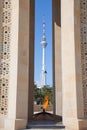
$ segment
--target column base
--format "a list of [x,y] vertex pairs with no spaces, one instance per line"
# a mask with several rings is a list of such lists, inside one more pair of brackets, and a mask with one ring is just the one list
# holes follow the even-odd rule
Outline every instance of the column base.
[[27,125],[27,120],[25,119],[16,119],[15,122],[15,130],[18,130],[26,127]]
[[75,118],[63,118],[63,125],[65,126],[65,130],[79,130],[78,127],[78,120]]
[[87,130],[87,119],[79,119],[79,130]]
[[63,118],[63,123],[66,129],[64,130],[87,130],[87,119],[83,119],[69,118]]
[[15,119],[17,120],[10,119],[6,119],[2,118],[4,119],[0,119],[0,130],[18,130],[26,127],[27,124],[27,120],[25,119]]

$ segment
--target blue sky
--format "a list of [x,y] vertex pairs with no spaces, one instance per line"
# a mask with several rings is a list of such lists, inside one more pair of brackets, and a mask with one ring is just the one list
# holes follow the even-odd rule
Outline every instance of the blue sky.
[[52,0],[35,0],[35,66],[34,70],[35,74],[34,81],[36,81],[40,82],[41,78],[40,80],[41,71],[42,57],[41,59],[42,54],[42,50],[40,42],[41,42],[42,34],[42,27],[43,15],[45,15],[46,27],[46,35],[48,46],[47,44],[46,51],[46,61],[47,77],[47,83],[48,85],[52,85]]

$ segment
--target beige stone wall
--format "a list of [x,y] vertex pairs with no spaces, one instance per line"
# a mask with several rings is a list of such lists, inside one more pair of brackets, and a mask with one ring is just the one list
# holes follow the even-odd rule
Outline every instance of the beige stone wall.
[[81,56],[80,37],[80,0],[75,1],[73,0],[72,1],[68,0],[61,0],[61,28],[62,34],[61,32],[62,38],[61,36],[62,42],[62,77],[63,103],[63,122],[68,129],[73,130],[83,130],[87,129],[87,124],[86,126],[87,120],[84,119],[84,114],[83,97],[82,79],[81,62]]
[[[5,101],[6,105],[6,112],[0,113],[0,129],[5,130],[17,130],[21,128],[25,127],[28,121],[31,117],[33,112],[33,86],[33,67],[34,57],[33,59],[34,51],[34,37],[33,39],[34,33],[34,0],[9,0],[9,2],[1,0],[0,3],[0,13],[3,15],[0,15],[0,20],[2,19],[3,20],[7,22],[5,23],[1,23],[1,20],[0,23],[0,28],[3,28],[3,26],[6,26],[4,31],[2,36],[1,31],[0,32],[0,40],[4,39],[2,40],[3,44],[5,44],[9,45],[6,47],[8,48],[4,47],[7,54],[5,54],[5,63],[8,63],[8,66],[6,67],[6,71],[3,71],[3,73],[8,72],[8,75],[5,75],[5,79],[6,79],[10,82],[5,82],[6,89],[4,89],[8,92],[3,94],[7,97]],[[0,56],[4,53],[2,48],[2,53],[0,47]],[[9,44],[5,43],[5,38],[8,43]],[[1,100],[1,96],[0,97],[0,105],[2,101]],[[6,59],[6,56],[11,58],[7,59]],[[7,11],[6,14],[2,13],[6,11]],[[0,88],[1,86],[1,81],[0,83]],[[1,92],[0,90],[0,96],[1,94]],[[7,29],[11,28],[10,29],[10,30]],[[4,84],[3,81],[2,84]],[[2,106],[1,104],[0,108]],[[10,9],[11,6],[11,11]],[[1,41],[0,43],[1,45]]]
[[77,95],[77,100],[76,98],[77,102],[77,114],[78,118],[83,118],[84,117],[84,113],[83,98],[83,94],[82,81],[82,77],[81,62],[81,48],[80,43],[81,45],[80,30],[80,1],[78,0],[74,2],[74,33],[75,37],[74,35],[75,39],[75,66],[76,64],[75,68],[76,66],[75,72],[76,70],[76,89],[77,93],[76,91]]
[[62,115],[62,81],[61,77],[62,79],[61,75],[62,77],[61,64],[61,1],[59,0],[53,0],[52,7],[53,5],[53,18],[52,16],[53,24],[53,79],[54,95],[54,101],[55,99],[54,103],[55,107],[54,110],[55,108],[55,114],[60,115]]
[[62,38],[61,36],[62,42],[62,79],[63,101],[63,121],[65,126],[72,127],[73,130],[77,130],[78,128],[78,124],[76,118],[77,120],[77,103],[76,99],[77,101],[76,92],[76,75],[75,68],[76,70],[75,65],[75,50],[74,27],[74,0],[70,1],[71,0],[62,0],[61,3],[61,24]]
[[[5,67],[2,72],[3,72],[4,76],[0,76],[1,80],[2,79],[0,83],[1,83],[0,86],[1,87],[0,92],[0,104],[2,108],[4,106],[1,104],[5,104],[4,108],[2,109],[5,110],[6,108],[6,112],[0,113],[0,129],[7,129],[5,130],[13,129],[15,126],[15,122],[16,108],[16,100],[17,78],[17,61],[18,43],[18,10],[19,4],[18,0],[12,1],[13,0],[5,1],[1,0],[0,3],[0,36],[0,41],[0,45],[3,44],[3,47],[1,51],[1,45],[0,48],[0,57],[3,53],[4,54],[2,58],[4,58],[1,60],[0,58],[0,62],[2,61],[4,63],[2,68]],[[2,35],[1,33],[1,29],[4,29]],[[3,92],[3,98],[2,100],[1,94]],[[5,91],[1,91],[2,88]],[[4,85],[2,86],[1,85],[2,83]],[[6,64],[6,68],[5,66],[4,64]],[[4,47],[4,51],[3,49]],[[4,99],[6,100],[3,100]]]
[[82,1],[80,0],[80,35],[81,39],[80,43],[81,49],[81,62],[82,76],[82,84],[83,94],[84,102],[83,100],[84,104],[84,117],[87,118],[87,1]]
[[7,116],[8,112],[8,100],[9,96],[8,98],[9,88],[9,79],[10,73],[9,75],[10,70],[9,72],[10,66],[10,60],[11,62],[10,58],[11,52],[10,53],[11,37],[11,26],[12,28],[11,24],[12,20],[11,18],[12,14],[11,16],[12,10],[12,5],[11,1],[6,3],[6,1],[3,2],[2,0],[0,2],[0,116]]
[[[23,0],[19,0],[19,31],[18,48],[18,71],[17,88],[17,96],[16,113],[16,129],[20,128],[21,125],[21,129],[24,124],[26,126],[27,121],[32,118],[33,110],[33,96],[34,78],[34,0],[30,0],[25,1]],[[21,120],[22,119],[24,120]]]
[[35,33],[34,27],[35,23],[34,25],[35,17],[35,0],[30,0],[30,5],[29,9],[30,7],[29,15],[30,19],[29,20],[29,26],[30,24],[29,29],[29,35],[30,33],[29,38],[29,89],[28,94],[29,92],[29,96],[28,99],[29,97],[28,106],[28,115],[29,121],[32,117],[33,109],[33,93],[34,87],[33,89],[34,85],[34,31]]
[[29,1],[20,0],[19,3],[19,29],[18,36],[19,34],[18,41],[18,70],[17,74],[18,72],[17,78],[18,76],[17,81],[17,105],[16,103],[17,107],[16,106],[17,111],[16,116],[18,119],[25,118],[25,119],[28,118],[28,81],[29,65]]

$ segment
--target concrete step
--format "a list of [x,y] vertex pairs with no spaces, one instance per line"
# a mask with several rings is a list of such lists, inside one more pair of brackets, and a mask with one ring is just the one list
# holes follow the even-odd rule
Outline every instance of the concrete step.
[[64,129],[66,128],[62,125],[58,125],[54,126],[55,125],[50,126],[52,125],[48,125],[42,126],[44,125],[39,125],[37,126],[31,126],[27,127],[27,129],[25,130],[32,129]]
[[57,123],[53,121],[30,121],[27,126],[26,129],[26,130],[31,129],[64,129],[66,127],[61,123]]
[[[28,129],[20,129],[23,130],[47,130],[47,129],[51,130],[55,130],[55,128],[30,128]],[[56,128],[58,130],[67,130],[64,128]]]

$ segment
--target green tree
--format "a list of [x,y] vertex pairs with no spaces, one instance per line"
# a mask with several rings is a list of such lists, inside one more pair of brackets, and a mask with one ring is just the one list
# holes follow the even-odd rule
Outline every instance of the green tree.
[[35,86],[34,84],[34,101],[38,102],[36,103],[38,104],[42,103],[41,104],[44,102],[45,96],[47,96],[48,94],[49,100],[49,104],[53,104],[53,88],[49,86],[45,86],[41,89],[37,88],[36,84]]

